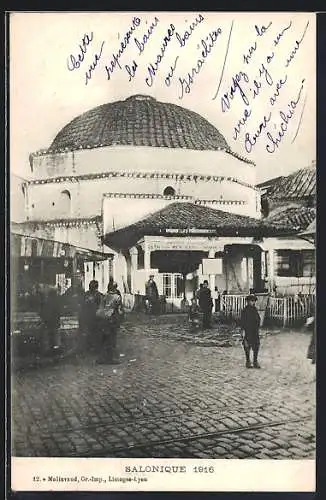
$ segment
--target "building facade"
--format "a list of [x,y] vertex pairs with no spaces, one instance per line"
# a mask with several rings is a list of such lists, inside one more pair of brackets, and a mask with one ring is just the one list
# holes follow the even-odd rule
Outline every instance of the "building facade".
[[[101,291],[105,291],[110,277],[114,278],[131,304],[135,296],[144,294],[145,282],[150,274],[155,274],[161,295],[177,305],[184,299],[189,299],[200,281],[207,278],[212,286],[229,293],[246,293],[252,288],[260,290],[272,287],[274,275],[275,245],[293,245],[296,239],[294,230],[279,222],[261,221],[261,191],[256,185],[256,166],[250,161],[232,152],[222,134],[204,118],[190,110],[143,95],[134,95],[122,101],[105,104],[76,117],[59,132],[48,149],[30,155],[30,178],[21,185],[24,202],[24,220],[19,222],[19,232],[31,237],[59,242],[94,252],[94,259],[83,262],[83,285],[86,289],[91,278],[98,279]],[[300,239],[302,245],[310,244]]]

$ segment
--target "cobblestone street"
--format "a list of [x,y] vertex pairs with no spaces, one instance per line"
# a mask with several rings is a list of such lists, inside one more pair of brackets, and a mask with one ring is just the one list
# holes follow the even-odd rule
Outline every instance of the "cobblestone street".
[[260,355],[261,370],[246,370],[242,347],[238,337],[223,335],[223,327],[216,326],[207,334],[189,334],[187,323],[182,316],[170,316],[151,318],[129,316],[121,328],[119,342],[121,365],[97,365],[92,354],[79,358],[68,359],[57,365],[13,373],[12,394],[12,414],[13,456],[122,457],[210,458],[315,458],[315,368],[306,357],[309,335],[301,331],[263,331]]

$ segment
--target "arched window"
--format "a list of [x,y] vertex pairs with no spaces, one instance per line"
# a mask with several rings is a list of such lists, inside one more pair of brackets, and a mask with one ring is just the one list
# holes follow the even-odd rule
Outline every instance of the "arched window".
[[60,193],[58,206],[61,213],[64,214],[70,214],[71,212],[71,195],[69,191],[67,190],[65,190]]
[[171,186],[169,186],[165,188],[163,194],[165,196],[174,196],[175,194],[175,189]]

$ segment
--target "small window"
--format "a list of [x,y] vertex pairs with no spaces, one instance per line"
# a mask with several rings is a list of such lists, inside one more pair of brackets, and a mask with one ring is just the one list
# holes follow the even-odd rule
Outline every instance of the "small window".
[[163,194],[165,196],[174,196],[175,194],[175,189],[171,186],[169,186],[165,188]]
[[276,263],[277,267],[277,275],[285,277],[303,277],[314,276],[315,272],[315,256],[314,251],[306,250],[302,251],[284,250],[278,250],[277,253],[277,259]]

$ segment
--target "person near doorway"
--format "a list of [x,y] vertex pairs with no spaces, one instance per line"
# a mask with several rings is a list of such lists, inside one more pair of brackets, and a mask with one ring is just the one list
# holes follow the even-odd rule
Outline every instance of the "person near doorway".
[[84,294],[81,322],[83,326],[83,333],[85,337],[83,344],[86,344],[85,348],[97,348],[99,340],[99,321],[97,315],[97,311],[101,304],[102,299],[103,295],[98,291],[99,284],[97,280],[92,280],[89,284],[89,290]]
[[218,287],[215,287],[213,292],[212,293],[212,298],[214,302],[214,312],[216,313],[220,311],[220,294],[218,290]]
[[[246,297],[247,305],[242,311],[241,316],[240,325],[244,332],[243,341],[243,345],[245,353],[246,359],[246,368],[260,368],[258,361],[258,355],[260,344],[259,332],[260,322],[260,317],[257,309],[255,305],[257,299],[255,295],[251,294]],[[253,352],[253,365],[251,364],[250,355],[251,349]]]
[[200,283],[199,288],[196,292],[195,295],[196,296],[197,300],[199,300],[201,292],[203,288],[203,283]]
[[149,312],[153,312],[151,313],[156,314],[158,313],[159,305],[159,295],[157,286],[154,280],[154,276],[150,275],[148,280],[145,285],[145,299],[148,303],[149,308]]
[[211,291],[208,286],[208,281],[204,280],[202,288],[199,291],[199,306],[203,313],[203,329],[210,329],[211,327],[211,320],[213,303],[211,295]]
[[200,323],[200,308],[197,302],[197,298],[191,298],[191,303],[189,308],[188,317],[190,328],[192,331],[197,329],[199,327]]
[[117,338],[123,314],[122,298],[120,293],[116,284],[116,286],[112,286],[107,293],[102,299],[101,305],[97,311],[97,316],[100,322],[101,348],[101,352],[99,358],[97,359],[97,363],[102,364],[121,364],[116,352],[117,342]]

